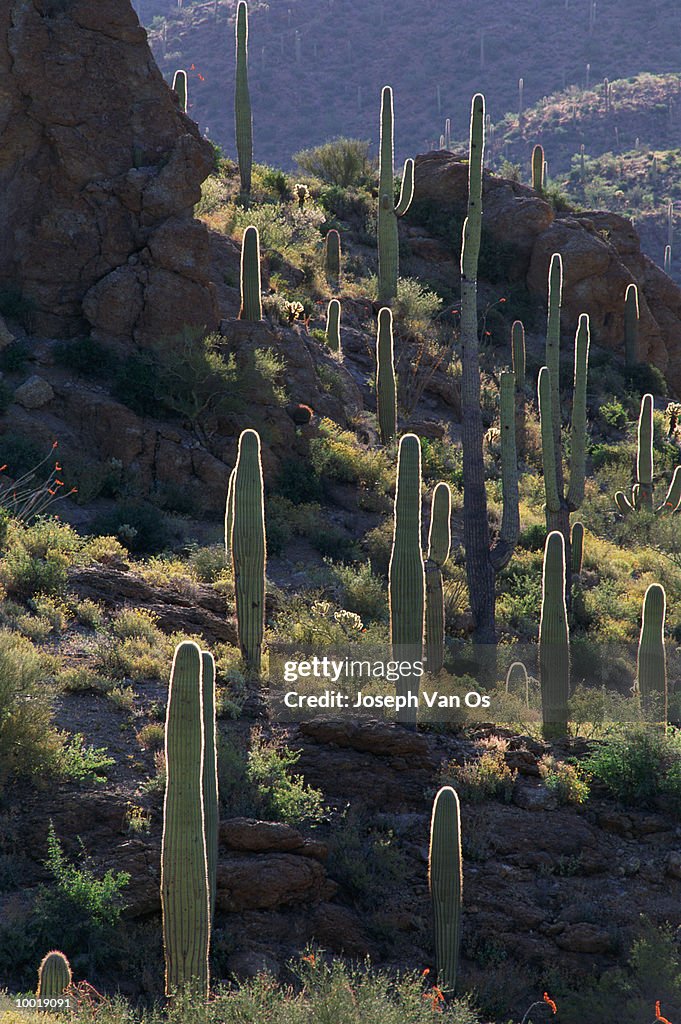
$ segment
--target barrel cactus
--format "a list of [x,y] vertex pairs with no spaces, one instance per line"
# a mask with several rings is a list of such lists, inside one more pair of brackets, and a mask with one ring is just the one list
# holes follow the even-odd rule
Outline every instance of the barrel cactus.
[[252,115],[248,81],[248,10],[246,0],[239,0],[236,19],[236,70],[235,93],[235,119],[236,141],[242,194],[246,196],[250,195],[253,157],[252,146]]
[[256,322],[262,319],[260,256],[259,233],[257,227],[250,225],[245,229],[242,240],[240,279],[241,297],[241,306],[238,318],[251,322]]
[[[399,446],[394,514],[394,531],[389,574],[390,635],[393,660],[416,662],[423,660],[423,648],[425,609],[425,578],[421,542],[421,448],[419,439],[413,432],[402,436]],[[418,703],[419,676],[401,676],[396,686],[397,696],[409,698],[409,703],[397,720],[412,724],[416,723],[416,708],[412,694]]]
[[643,604],[642,623],[638,650],[637,685],[643,711],[648,715],[659,714],[666,723],[667,717],[667,698],[668,694],[664,629],[666,609],[666,593],[661,585],[651,584],[646,591]]
[[406,213],[412,201],[414,182],[414,160],[405,161],[400,198],[396,205],[394,199],[394,129],[393,96],[391,87],[385,86],[382,91],[381,104],[381,120],[379,162],[378,233],[378,301],[387,305],[396,297],[399,268],[399,243],[397,219]]
[[330,229],[326,236],[325,243],[325,268],[327,283],[332,292],[338,292],[340,287],[341,261],[341,242],[339,232],[335,229]]
[[394,364],[393,321],[392,310],[388,307],[382,307],[378,314],[376,391],[377,413],[381,441],[384,445],[389,443],[397,432],[397,399],[396,380]]
[[565,597],[565,547],[563,535],[558,531],[553,531],[547,536],[544,557],[541,614],[539,637],[539,657],[543,732],[545,740],[567,735],[570,665],[569,633]]
[[461,942],[462,896],[463,881],[462,866],[460,807],[458,796],[452,787],[447,786],[440,789],[434,800],[431,819],[428,876],[434,923],[434,932],[438,987],[445,993],[451,994],[455,991]]
[[447,483],[441,482],[436,487],[433,494],[427,556],[425,565],[426,593],[426,612],[425,625],[426,647],[426,667],[431,674],[438,674],[442,668],[444,661],[444,638],[445,616],[442,572],[442,568],[449,556],[451,540],[451,492]]
[[194,642],[186,641],[177,646],[173,661],[168,697],[165,734],[165,746],[167,779],[164,804],[161,855],[161,898],[165,963],[165,991],[169,998],[182,991],[191,991],[205,999],[209,993],[210,900],[204,817],[203,775],[205,754],[203,708],[202,657],[200,649]]
[[232,555],[239,643],[247,668],[259,676],[261,670],[265,614],[265,578],[266,546],[264,512],[264,492],[261,459],[260,437],[256,431],[247,429],[240,436],[234,483],[232,540]]
[[72,982],[72,975],[69,961],[63,952],[56,950],[52,950],[45,955],[38,968],[38,985],[36,995],[39,1000],[48,1001],[62,999]]

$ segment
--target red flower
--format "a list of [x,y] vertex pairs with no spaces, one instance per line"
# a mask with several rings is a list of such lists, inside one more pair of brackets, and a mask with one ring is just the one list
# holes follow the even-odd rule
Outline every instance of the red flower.
[[555,1002],[551,999],[547,992],[543,992],[543,1001],[546,1002],[554,1014],[557,1013],[557,1006]]
[[671,1024],[671,1022],[666,1018],[662,1016],[661,1011],[661,1001],[657,999],[655,1006],[655,1019],[663,1024]]

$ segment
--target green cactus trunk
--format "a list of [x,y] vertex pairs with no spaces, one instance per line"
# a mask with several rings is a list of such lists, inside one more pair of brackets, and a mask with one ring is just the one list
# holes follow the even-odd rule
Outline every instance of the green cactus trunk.
[[215,663],[212,654],[202,650],[203,729],[204,735],[203,785],[204,825],[210,905],[210,921],[212,926],[215,911],[219,832],[219,805],[217,768]]
[[539,635],[539,658],[543,728],[544,739],[549,740],[567,735],[570,666],[569,635],[565,594],[566,567],[564,537],[559,531],[554,531],[547,536],[544,557],[541,616]]
[[653,397],[650,393],[642,397],[638,427],[637,478],[639,487],[638,496],[638,507],[648,511],[652,511],[653,505]]
[[259,322],[262,318],[260,256],[259,233],[257,228],[251,225],[245,229],[242,240],[240,281],[241,295],[241,306],[238,318],[250,322]]
[[393,322],[392,312],[389,307],[382,307],[378,313],[376,390],[377,416],[382,444],[387,445],[397,433],[397,391],[394,364]]
[[188,109],[188,91],[187,76],[185,70],[177,70],[174,76],[172,88],[178,97],[180,109],[186,114]]
[[661,715],[665,725],[667,721],[667,705],[668,695],[664,631],[666,607],[666,596],[664,588],[657,584],[651,584],[645,594],[643,605],[642,624],[638,652],[637,686],[640,697],[642,709],[647,718]]
[[340,355],[341,351],[340,325],[341,313],[341,305],[338,299],[332,299],[329,303],[327,311],[327,318],[325,334],[326,342],[330,350]]
[[339,233],[336,229],[332,229],[326,234],[325,245],[325,268],[327,283],[332,292],[338,292],[340,288],[341,262],[341,242]]
[[165,739],[167,781],[164,805],[161,857],[161,897],[165,961],[165,992],[168,997],[189,989],[203,999],[207,998],[209,989],[210,904],[204,817],[203,779],[204,767],[204,735],[201,651],[195,643],[188,641],[177,645],[173,662],[168,698]]
[[[389,569],[390,635],[393,660],[416,662],[423,659],[425,603],[425,576],[421,545],[421,450],[419,438],[413,434],[406,434],[401,439],[399,446],[394,514],[394,534]],[[409,698],[413,693],[418,701],[419,677],[415,675],[401,677],[396,686],[397,697]],[[416,724],[417,707],[411,702],[397,714],[398,722]]]
[[394,125],[392,88],[385,86],[382,91],[381,104],[381,126],[380,133],[378,219],[377,225],[379,270],[378,275],[378,301],[382,304],[390,304],[397,294],[397,285],[399,269],[399,242],[397,218],[405,214],[409,208],[413,196],[414,160],[406,160],[404,167],[400,199],[396,206],[394,199]]
[[246,667],[258,676],[261,671],[265,613],[265,579],[266,547],[264,509],[264,493],[259,436],[255,430],[244,430],[240,437],[234,484],[232,544],[232,554],[239,643]]
[[584,527],[581,522],[577,521],[572,525],[571,538],[571,569],[573,578],[581,576],[583,559],[584,531]]
[[532,157],[532,186],[535,191],[542,192],[544,188],[545,168],[544,152],[542,145],[536,145],[533,150]]
[[231,472],[229,477],[226,504],[225,513],[225,551],[227,563],[231,565],[232,559],[232,540],[233,518],[233,508],[234,482],[236,471],[235,467]]
[[447,786],[440,789],[435,798],[431,818],[428,879],[433,913],[435,949],[438,986],[444,994],[452,994],[456,987],[461,939],[462,917],[462,891],[463,887],[460,808],[458,796],[452,787]]
[[241,191],[245,196],[249,196],[251,191],[252,164],[253,160],[252,143],[252,115],[248,81],[248,10],[246,0],[239,0],[236,19],[236,61],[235,108],[236,142],[240,175]]
[[526,354],[524,325],[521,321],[517,320],[513,322],[511,334],[512,365],[515,376],[515,424],[517,455],[521,460],[526,454],[527,439],[525,382],[526,372]]
[[625,294],[624,323],[624,340],[625,362],[626,366],[635,366],[639,361],[639,313],[638,292],[636,284],[631,283],[627,286]]
[[449,556],[451,540],[451,495],[449,485],[441,481],[436,487],[433,494],[427,558],[425,566],[426,592],[426,615],[425,624],[426,646],[426,667],[429,673],[436,674],[440,672],[444,664],[445,620],[442,568]]
[[[38,983],[36,997],[40,1000],[47,1001],[62,999],[72,982],[72,975],[69,962],[65,954],[57,950],[52,950],[45,955],[38,968]],[[60,1008],[55,1006],[55,1010]]]

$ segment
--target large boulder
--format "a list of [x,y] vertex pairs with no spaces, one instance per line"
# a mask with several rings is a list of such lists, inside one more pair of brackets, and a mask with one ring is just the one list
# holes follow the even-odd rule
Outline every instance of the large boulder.
[[206,228],[193,219],[193,207],[200,197],[200,185],[212,169],[213,153],[193,122],[180,111],[176,98],[157,68],[130,0],[10,0],[0,7],[0,235],[8,243],[0,248],[0,289],[18,292],[33,305],[32,328],[39,334],[68,338],[88,330],[103,340],[142,343],[179,332],[186,325],[199,329],[216,324],[215,293],[209,282],[209,243]]

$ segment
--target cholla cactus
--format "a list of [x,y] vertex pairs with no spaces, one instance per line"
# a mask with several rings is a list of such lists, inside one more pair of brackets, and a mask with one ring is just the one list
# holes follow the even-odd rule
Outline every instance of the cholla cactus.
[[303,183],[295,183],[293,187],[293,193],[298,201],[299,208],[303,209],[306,200],[309,198],[310,194],[308,186]]

